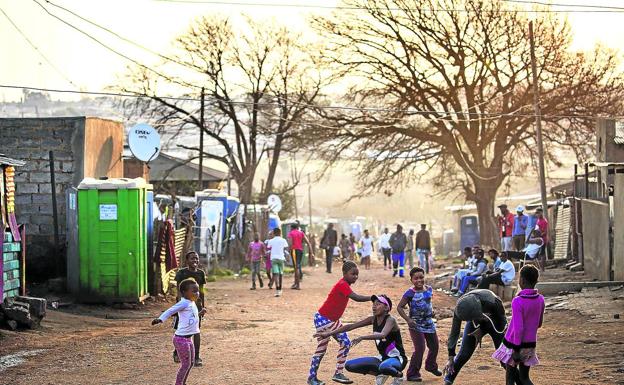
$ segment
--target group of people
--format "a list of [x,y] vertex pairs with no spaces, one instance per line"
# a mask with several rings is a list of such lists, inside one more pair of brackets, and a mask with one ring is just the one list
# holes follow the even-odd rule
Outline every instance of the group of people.
[[[448,360],[443,372],[438,369],[437,358],[439,346],[432,302],[433,289],[425,284],[425,270],[417,266],[410,270],[411,285],[402,296],[397,307],[398,314],[406,321],[414,349],[409,364],[399,324],[392,314],[393,302],[386,294],[361,295],[354,292],[351,286],[358,280],[359,272],[357,265],[351,261],[346,261],[342,267],[343,277],[334,285],[326,299],[313,318],[318,344],[312,357],[307,385],[325,385],[318,377],[318,369],[332,337],[340,344],[335,371],[332,380],[339,383],[348,384],[354,382],[345,375],[344,371],[366,375],[373,375],[377,385],[383,385],[389,378],[393,378],[392,385],[400,384],[407,366],[407,381],[422,382],[421,370],[425,349],[428,349],[424,370],[435,376],[444,376],[444,385],[453,384],[461,369],[469,360],[484,335],[490,335],[496,349],[492,357],[500,362],[505,371],[507,385],[532,385],[529,375],[529,369],[539,363],[536,353],[537,331],[543,323],[544,299],[535,288],[539,277],[539,270],[531,265],[524,266],[520,272],[519,286],[522,290],[512,302],[512,319],[508,326],[503,301],[488,289],[476,289],[462,296],[457,302],[447,343]],[[359,302],[372,302],[372,314],[352,324],[342,325],[341,320],[350,299]],[[378,352],[378,356],[369,356],[346,360],[350,350],[366,339],[374,341]],[[372,332],[350,340],[347,332],[364,327],[372,327]],[[458,355],[456,349],[460,335],[462,322],[466,322]]]
[[426,228],[426,224],[421,224],[421,229],[415,236],[412,228],[407,235],[403,231],[403,227],[399,224],[396,228],[396,232],[390,234],[388,228],[385,228],[379,240],[379,246],[383,255],[384,265],[384,270],[393,269],[393,276],[403,277],[408,262],[410,269],[414,267],[414,251],[417,256],[419,265],[428,274],[433,268],[433,263],[431,249],[431,240],[430,235]]
[[491,263],[486,259],[484,250],[478,245],[464,248],[465,268],[456,270],[451,286],[451,292],[458,297],[465,294],[472,284],[477,288],[482,289],[488,289],[490,284],[509,286],[512,282],[516,273],[515,266],[508,256],[509,252],[504,251],[500,253],[495,249],[490,249],[488,253]]
[[537,208],[534,213],[535,218],[533,227],[529,227],[530,220],[528,215],[525,214],[525,208],[521,205],[517,206],[515,215],[510,212],[506,204],[499,205],[500,214],[496,216],[501,242],[501,250],[505,252],[513,252],[509,255],[520,258],[523,254],[529,259],[536,260],[540,268],[544,269],[548,243],[548,231],[549,225],[546,219],[542,208]]

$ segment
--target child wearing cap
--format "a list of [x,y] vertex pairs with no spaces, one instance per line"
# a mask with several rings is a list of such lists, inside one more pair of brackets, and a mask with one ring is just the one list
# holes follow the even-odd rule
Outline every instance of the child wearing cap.
[[374,340],[379,354],[375,357],[361,357],[347,361],[346,368],[349,372],[364,374],[371,374],[376,376],[376,385],[383,385],[389,376],[394,378],[392,385],[399,385],[402,380],[402,371],[408,362],[404,349],[399,326],[395,318],[389,314],[392,308],[392,301],[384,294],[372,296],[372,315],[352,324],[343,326],[334,330],[316,333],[319,338],[328,338],[333,335],[372,325],[374,333],[355,338],[352,343],[352,347],[364,340]]

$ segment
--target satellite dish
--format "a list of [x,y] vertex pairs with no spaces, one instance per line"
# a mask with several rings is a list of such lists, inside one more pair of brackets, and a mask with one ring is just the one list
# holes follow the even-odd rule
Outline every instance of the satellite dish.
[[160,151],[161,145],[160,140],[160,136],[156,130],[148,124],[140,123],[130,128],[128,135],[128,142],[130,150],[135,157],[140,160],[145,162],[149,162],[157,157]]
[[270,196],[269,194],[267,201],[267,206],[268,204],[270,210],[276,213],[280,213],[278,212],[281,211],[282,207],[282,202],[280,198],[276,195],[275,194],[271,194]]

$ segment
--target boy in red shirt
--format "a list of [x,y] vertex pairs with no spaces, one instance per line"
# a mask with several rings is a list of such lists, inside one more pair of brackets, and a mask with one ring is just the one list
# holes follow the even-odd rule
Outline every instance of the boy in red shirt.
[[[357,282],[359,271],[354,261],[345,261],[342,266],[343,278],[336,283],[330,292],[326,300],[314,317],[314,324],[316,329],[316,333],[324,332],[336,329],[342,326],[340,319],[344,312],[350,298],[358,302],[370,302],[372,297],[359,295],[351,290],[351,285]],[[336,371],[332,379],[334,381],[345,384],[349,384],[354,383],[342,373],[351,344],[347,334],[344,332],[332,336],[341,344],[337,357],[337,362]],[[324,385],[324,383],[317,378],[317,372],[321,361],[327,349],[330,337],[324,338],[317,338],[318,344],[316,351],[312,358],[310,373],[307,381],[308,385]]]

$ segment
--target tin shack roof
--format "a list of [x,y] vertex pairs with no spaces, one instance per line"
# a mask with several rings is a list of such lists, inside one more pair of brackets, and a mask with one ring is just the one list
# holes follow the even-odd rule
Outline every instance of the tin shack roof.
[[0,165],[18,166],[17,167],[23,166],[27,163],[25,161],[19,160],[12,158],[7,157],[3,154],[0,154]]

